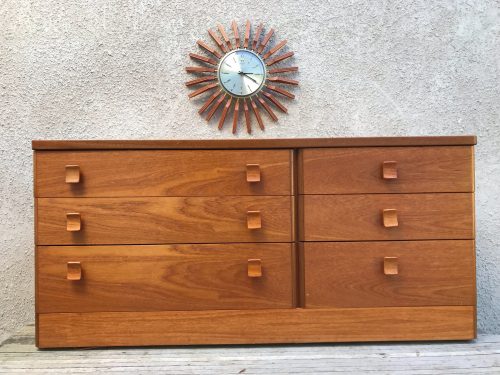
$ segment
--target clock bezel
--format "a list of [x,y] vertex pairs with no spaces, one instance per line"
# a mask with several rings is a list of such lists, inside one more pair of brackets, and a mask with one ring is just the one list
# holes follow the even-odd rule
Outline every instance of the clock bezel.
[[[219,85],[224,92],[232,97],[241,99],[250,98],[256,95],[261,92],[265,85],[268,75],[267,66],[262,57],[256,52],[246,48],[239,48],[230,51],[223,55],[220,60],[217,67],[217,78]],[[238,95],[229,91],[223,84],[220,76],[221,72],[221,66],[230,55],[235,54],[242,51],[249,53],[255,56],[260,62],[264,72],[264,77],[259,87],[252,93],[248,95]]]

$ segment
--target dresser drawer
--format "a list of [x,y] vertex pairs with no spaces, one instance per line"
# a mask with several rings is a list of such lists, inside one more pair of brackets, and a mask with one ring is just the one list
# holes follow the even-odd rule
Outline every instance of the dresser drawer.
[[127,150],[123,151],[40,151],[36,153],[35,172],[35,197],[81,197],[172,196],[213,196],[236,195],[291,195],[291,151],[287,150]]
[[404,241],[396,242],[304,243],[305,272],[305,300],[307,308],[334,307],[362,307],[475,305],[475,274],[474,241]]
[[[283,308],[292,308],[292,279],[291,244],[226,244],[123,246],[93,246],[71,247],[61,246],[47,247],[41,246],[37,248],[38,312],[145,311],[176,310]],[[77,271],[69,273],[72,280],[68,280],[68,261]],[[261,275],[250,273],[260,266]]]
[[288,196],[257,197],[166,197],[120,198],[37,198],[37,245],[112,244],[199,243],[240,242],[287,242],[292,240],[292,223],[291,210],[292,198]]
[[304,194],[342,194],[365,193],[400,193],[435,192],[474,192],[473,163],[473,149],[469,146],[450,146],[446,147],[378,147],[356,148],[304,149],[301,154],[303,180],[299,191]]
[[301,239],[307,241],[345,241],[368,240],[406,240],[429,239],[474,239],[473,194],[469,193],[439,193],[437,194],[382,194],[360,195],[303,195],[300,200],[303,214],[303,223],[301,235]]

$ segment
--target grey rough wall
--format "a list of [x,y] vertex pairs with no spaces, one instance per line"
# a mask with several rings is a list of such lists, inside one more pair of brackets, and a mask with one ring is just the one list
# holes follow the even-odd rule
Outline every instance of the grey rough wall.
[[183,82],[188,79],[183,67],[189,64],[188,53],[194,50],[198,37],[209,41],[205,30],[219,21],[228,26],[233,17],[243,23],[245,17],[275,28],[279,38],[286,38],[296,54],[295,62],[300,66],[298,100],[290,105],[289,115],[281,116],[278,124],[270,124],[264,134],[257,130],[253,137],[319,137],[336,136],[477,134],[477,234],[479,310],[479,326],[482,330],[500,333],[500,240],[498,202],[500,181],[499,160],[500,123],[499,114],[500,3],[494,0],[458,1],[294,1],[284,0],[228,1],[186,0],[180,1],[42,0],[2,0],[0,4],[0,166],[1,170],[0,247],[0,339],[18,326],[33,320],[33,228],[32,169],[30,143],[31,139],[152,138],[233,138],[229,131],[218,132],[213,124],[207,125],[197,114],[198,106],[188,102]]

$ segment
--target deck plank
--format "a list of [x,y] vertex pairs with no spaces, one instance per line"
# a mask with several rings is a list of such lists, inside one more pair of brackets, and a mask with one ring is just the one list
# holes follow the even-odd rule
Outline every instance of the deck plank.
[[23,328],[0,346],[0,374],[28,373],[37,374],[87,373],[182,374],[328,374],[342,373],[393,374],[500,374],[500,335],[479,335],[477,340],[465,342],[456,341],[441,342],[336,344],[286,345],[167,347],[156,347],[62,350],[38,350],[34,345],[34,326],[30,325]]

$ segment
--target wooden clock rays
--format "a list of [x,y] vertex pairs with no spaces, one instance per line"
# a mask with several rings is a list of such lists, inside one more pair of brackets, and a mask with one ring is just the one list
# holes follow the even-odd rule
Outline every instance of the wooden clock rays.
[[190,58],[198,65],[185,68],[187,72],[198,76],[194,79],[186,82],[186,86],[195,89],[189,94],[189,98],[205,95],[204,102],[198,112],[209,121],[219,112],[218,129],[223,129],[227,119],[232,117],[232,133],[236,133],[240,117],[244,117],[245,126],[248,133],[252,132],[252,124],[255,120],[261,130],[265,129],[262,112],[266,112],[273,121],[278,121],[275,110],[286,113],[287,109],[281,102],[282,98],[287,99],[294,99],[294,94],[289,91],[289,87],[298,85],[298,81],[287,78],[282,75],[298,71],[298,67],[289,65],[287,60],[295,54],[291,51],[287,52],[282,51],[286,44],[286,39],[274,45],[270,40],[274,34],[274,29],[264,32],[262,23],[252,33],[250,21],[246,21],[243,37],[241,37],[238,26],[234,20],[231,25],[232,38],[219,23],[216,30],[209,29],[208,33],[215,45],[210,45],[198,39],[197,43],[203,54],[190,53]]

